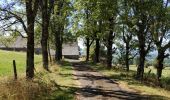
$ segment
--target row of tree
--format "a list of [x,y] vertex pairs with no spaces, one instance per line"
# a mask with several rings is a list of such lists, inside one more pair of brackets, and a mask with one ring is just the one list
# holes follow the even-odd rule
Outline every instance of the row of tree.
[[169,56],[169,52],[166,51],[170,48],[169,30],[170,30],[169,22],[170,20],[170,12],[168,4],[168,0],[102,0],[15,0],[10,2],[10,3],[2,2],[0,4],[0,20],[1,24],[0,29],[6,32],[13,31],[20,33],[22,36],[27,38],[27,65],[26,74],[27,78],[33,78],[34,74],[34,42],[36,36],[40,37],[39,42],[41,41],[43,62],[43,67],[48,71],[48,52],[50,47],[54,47],[56,51],[56,58],[55,56],[56,61],[62,60],[62,43],[67,39],[71,40],[76,38],[73,36],[84,38],[86,46],[86,61],[89,61],[90,48],[93,43],[95,45],[94,52],[94,62],[99,63],[101,56],[100,52],[103,47],[106,51],[107,68],[110,69],[112,68],[113,54],[121,51],[124,56],[125,63],[127,71],[129,71],[129,60],[134,58],[137,55],[139,55],[139,62],[137,70],[137,79],[143,79],[144,69],[145,60],[147,55],[153,50],[157,50],[158,52],[156,68],[157,68],[157,78],[159,82],[160,80],[163,68],[163,63],[165,58]]
[[129,60],[134,58],[137,55],[139,55],[139,61],[136,78],[139,79],[143,79],[144,71],[144,66],[146,57],[151,51],[155,50],[159,53],[156,59],[157,77],[158,81],[160,82],[162,71],[164,67],[163,65],[164,59],[169,56],[169,52],[167,51],[170,47],[170,40],[169,36],[170,36],[169,32],[170,28],[169,24],[170,18],[170,8],[168,5],[168,0],[110,0],[74,0],[74,6],[75,10],[73,16],[74,24],[72,30],[77,33],[77,35],[82,37],[85,39],[86,49],[86,56],[87,54],[86,61],[90,60],[89,59],[89,52],[91,44],[95,41],[95,47],[94,52],[95,55],[94,62],[99,62],[100,56],[99,58],[100,45],[104,45],[106,47],[107,57],[106,55],[108,69],[112,68],[112,55],[118,51],[125,51],[123,52],[125,59],[124,58],[127,71],[129,71]]
[[[35,43],[41,43],[42,51],[42,57],[43,65],[44,69],[49,70],[49,58],[50,48],[52,47],[48,46],[51,44],[56,51],[56,55],[55,59],[56,61],[60,61],[62,57],[62,42],[68,38],[64,38],[64,33],[68,33],[67,36],[69,33],[67,29],[67,31],[65,31],[67,26],[68,26],[68,15],[70,11],[72,8],[70,0],[12,0],[10,1],[4,1],[0,2],[0,19],[1,27],[0,25],[1,32],[6,34],[7,36],[13,33],[19,33],[23,38],[27,38],[27,47],[26,68],[26,76],[29,80],[30,79],[34,77],[34,49]],[[72,34],[69,35],[72,36]]]

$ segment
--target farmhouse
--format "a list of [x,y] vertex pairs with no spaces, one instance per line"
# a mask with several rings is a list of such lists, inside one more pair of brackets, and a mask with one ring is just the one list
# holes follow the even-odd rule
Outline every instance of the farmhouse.
[[64,57],[67,58],[74,59],[78,59],[80,54],[80,49],[77,42],[69,42],[71,43],[67,43],[63,44],[62,52]]
[[[67,43],[64,43],[62,47],[62,54],[64,58],[78,59],[80,54],[79,49],[78,43],[76,42],[71,42]],[[25,52],[27,49],[27,43],[26,38],[22,38],[21,36],[18,36],[16,40],[13,44],[10,45],[12,46],[6,47],[4,45],[0,45],[0,49],[2,50],[15,51],[21,51]],[[37,54],[41,54],[41,48],[40,44],[37,45],[36,43],[35,48],[35,53]],[[51,56],[55,56],[55,50],[51,49],[50,48],[50,52]]]

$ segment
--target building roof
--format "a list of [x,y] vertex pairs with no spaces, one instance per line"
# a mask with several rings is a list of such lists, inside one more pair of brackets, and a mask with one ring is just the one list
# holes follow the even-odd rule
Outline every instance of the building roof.
[[21,36],[18,36],[16,40],[11,46],[11,47],[20,48],[26,48],[27,46],[27,42],[26,38],[22,38]]
[[[67,42],[69,43],[64,43],[62,46],[62,54],[65,55],[79,55],[79,49],[78,42]],[[26,38],[24,38],[20,36],[18,36],[16,40],[11,46],[11,47],[18,48],[27,48],[27,42]],[[50,48],[51,55],[55,55],[55,50],[51,49]],[[35,47],[41,48],[40,43],[38,47],[37,44]]]

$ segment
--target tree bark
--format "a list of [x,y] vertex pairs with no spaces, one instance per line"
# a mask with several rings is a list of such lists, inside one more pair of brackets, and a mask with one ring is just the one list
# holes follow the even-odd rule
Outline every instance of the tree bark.
[[26,64],[26,78],[28,79],[32,79],[34,76],[34,27],[35,17],[37,13],[39,2],[39,0],[36,0],[34,3],[34,8],[32,8],[33,4],[31,0],[27,0],[26,3],[26,8],[27,24],[27,29],[25,26],[24,28],[27,34],[27,49]]
[[112,30],[109,35],[108,41],[107,52],[107,68],[110,69],[112,68],[112,46],[113,42],[112,44],[112,38],[110,38],[114,36],[111,34],[113,34]]
[[52,59],[51,54],[49,40],[48,42],[48,49],[49,59],[52,66]]
[[126,43],[126,56],[125,60],[126,66],[126,70],[128,73],[129,69],[129,47],[130,49],[129,44],[130,43]]
[[48,0],[43,0],[42,3],[42,36],[41,40],[42,52],[43,65],[44,69],[49,70],[48,67],[48,62],[49,64],[48,59],[48,45],[47,47],[48,43],[48,38],[49,34],[48,30],[49,22],[48,7]]
[[156,64],[157,72],[157,80],[159,85],[161,86],[161,79],[163,67],[164,55],[165,54],[161,52],[159,51],[158,50],[158,55]]
[[139,54],[140,52],[139,64],[137,70],[137,79],[141,79],[142,81],[143,78],[144,70],[145,56],[146,55],[145,50],[145,42],[140,42],[141,44],[140,45],[140,49]]
[[94,58],[95,62],[94,60],[95,63],[99,63],[99,59],[100,49],[100,39],[97,38],[96,41],[95,54],[95,60]]
[[[60,24],[56,27],[58,27],[55,35],[55,42],[56,50],[55,55],[55,59],[57,62],[61,60],[62,58],[62,43],[63,43],[62,39],[63,25]],[[58,5],[57,12],[57,16],[62,16],[62,12],[63,4],[65,2],[62,1],[58,1],[60,2],[56,5]]]
[[114,38],[113,33],[113,23],[114,19],[112,18],[109,19],[110,25],[110,31],[108,36],[107,47],[107,68],[110,69],[112,68],[112,56],[113,50],[112,52],[113,38]]
[[132,34],[130,33],[125,35],[125,27],[123,24],[123,40],[126,46],[126,50],[125,59],[126,70],[128,73],[129,69],[129,63],[130,57],[129,59],[130,47],[130,42],[132,39]]
[[55,55],[56,53],[55,57],[56,61],[60,61],[62,58],[62,39],[60,29],[59,27],[58,30],[56,34],[55,33],[55,38],[56,44],[55,42],[56,46],[56,52]]
[[90,40],[87,36],[86,41],[86,62],[90,61],[89,60],[89,56],[90,46]]
[[[146,43],[147,45],[146,40],[148,40],[147,36],[148,32],[149,25],[148,27],[147,25],[148,23],[146,22],[147,18],[147,16],[142,14],[141,18],[142,22],[142,25],[139,21],[137,24],[138,28],[139,26],[139,32],[138,30],[137,34],[139,45],[139,52],[140,56],[139,63],[137,70],[137,74],[136,78],[140,80],[143,80],[144,69],[145,59],[146,56],[149,51],[151,46],[151,41],[148,45],[146,49]],[[146,29],[147,27],[147,31]]]
[[27,31],[28,29],[27,37],[28,35],[27,40],[27,63],[26,72],[26,76],[29,80],[30,79],[34,77],[34,22],[31,21],[31,18],[30,21],[27,21],[28,25]]

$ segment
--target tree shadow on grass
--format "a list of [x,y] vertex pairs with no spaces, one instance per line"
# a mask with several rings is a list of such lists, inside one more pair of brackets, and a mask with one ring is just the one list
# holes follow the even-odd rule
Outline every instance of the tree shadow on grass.
[[61,62],[57,62],[62,66],[70,66],[73,65],[69,62],[67,61],[59,61]]
[[[59,85],[55,83],[54,83],[57,88],[53,94],[51,95],[50,100],[74,100],[76,94],[81,95],[88,98],[93,97],[100,95],[103,97],[116,98],[116,99],[127,100],[170,100],[170,98],[164,97],[165,96],[153,95],[143,95],[137,92],[133,92],[121,90],[117,90],[111,89],[108,90],[96,87],[96,88],[90,86],[82,87],[82,88],[74,86],[65,86]],[[130,81],[129,77],[132,77],[133,75],[134,74],[126,75],[126,73],[122,74],[114,75],[108,76],[110,77],[92,75],[88,74],[77,75],[68,73],[60,73],[61,76],[64,77],[74,76],[79,78],[83,78],[87,80],[107,80],[107,82],[115,84],[117,84],[116,81],[117,80],[122,80],[129,81],[129,84],[138,84],[138,82],[134,81]],[[89,65],[85,63],[71,63],[71,65],[68,61],[67,63],[62,64],[62,67],[72,70],[73,69],[77,71],[83,71],[96,72],[91,68],[89,68]],[[76,80],[80,80],[78,79],[73,79]],[[74,66],[75,67],[71,67],[72,66],[70,65]],[[67,66],[71,66],[69,67]],[[115,80],[112,80],[113,79]]]
[[[145,95],[139,94],[141,93],[127,91],[123,90],[119,90],[111,89],[107,90],[99,88],[96,88],[89,86],[81,88],[77,88],[75,89],[79,91],[77,92],[85,97],[95,97],[97,95],[102,95],[104,97],[109,97],[124,100],[169,100],[170,98],[164,97],[165,96],[153,95]],[[131,78],[135,77],[134,74],[136,72],[132,71],[131,74],[127,74],[125,71],[121,71],[123,72],[119,74],[114,74],[108,77],[102,76],[98,76],[90,74],[85,74],[77,75],[71,74],[79,79],[75,79],[78,80],[82,78],[84,79],[82,80],[105,80],[105,81],[113,84],[117,84],[116,80],[123,80],[129,82],[129,84],[136,84],[141,85],[141,83],[137,81],[133,81]],[[86,72],[90,72],[94,71],[93,69],[88,66],[88,64],[84,63],[74,63],[73,65],[75,70],[77,71]]]
[[87,98],[90,97],[95,97],[96,95],[100,95],[104,97],[115,98],[115,99],[126,100],[169,100],[170,98],[162,97],[164,96],[154,95],[142,95],[138,93],[125,91],[120,91],[108,90],[104,90],[96,88],[89,87],[89,86],[81,88],[77,87],[67,86],[56,85],[57,89],[58,87],[57,91],[56,91],[50,96],[52,97],[48,99],[51,100],[72,100],[76,99],[77,100],[76,98],[76,94],[81,95]]
[[60,87],[60,89],[54,90],[56,91],[49,96],[51,97],[47,99],[49,100],[74,100],[75,96],[75,94],[76,88],[68,87]]

